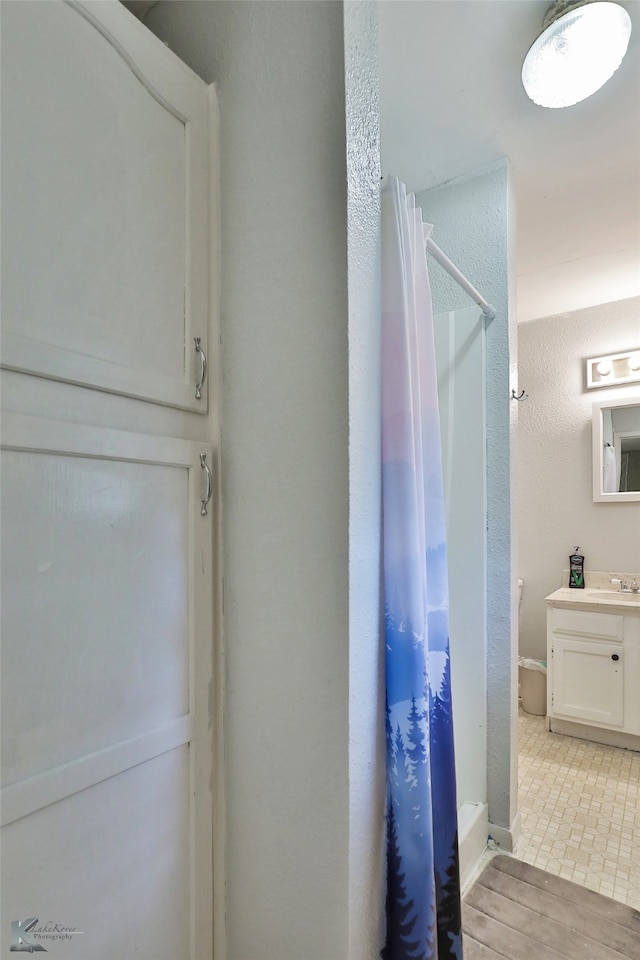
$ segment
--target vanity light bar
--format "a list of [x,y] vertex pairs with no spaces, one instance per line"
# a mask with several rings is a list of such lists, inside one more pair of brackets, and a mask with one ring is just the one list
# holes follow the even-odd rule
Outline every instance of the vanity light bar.
[[586,362],[587,388],[599,388],[612,385],[640,382],[640,347],[624,353],[589,359]]

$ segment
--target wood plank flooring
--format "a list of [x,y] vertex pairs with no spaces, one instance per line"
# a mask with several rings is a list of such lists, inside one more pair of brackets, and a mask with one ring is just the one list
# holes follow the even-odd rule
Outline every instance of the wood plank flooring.
[[640,912],[631,907],[546,872],[509,856],[501,855],[491,860],[463,899],[464,960],[640,960]]

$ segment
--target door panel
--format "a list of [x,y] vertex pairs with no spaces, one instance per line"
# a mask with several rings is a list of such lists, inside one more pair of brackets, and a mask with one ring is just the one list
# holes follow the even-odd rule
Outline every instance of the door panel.
[[2,828],[3,882],[2,957],[8,952],[10,921],[37,917],[39,929],[50,923],[78,929],[65,940],[41,938],[49,957],[70,960],[120,960],[127,958],[183,960],[211,955],[190,953],[189,909],[190,855],[189,798],[189,747],[182,746]]
[[621,727],[624,722],[624,654],[622,645],[568,639],[553,637],[553,714],[592,723]]
[[[138,736],[188,713],[189,552],[188,472],[185,468],[8,450],[2,454],[3,563],[3,630],[20,640],[5,651],[3,662],[3,786],[68,762],[124,739]],[[29,697],[10,683],[16,676],[28,677]]]
[[207,405],[206,385],[200,401],[194,387],[201,374],[201,356],[195,352],[195,336],[207,348],[208,284],[208,93],[205,85],[117,3],[34,2],[5,4],[2,13],[2,77],[3,99],[2,180],[3,366],[203,412]]
[[83,929],[58,956],[88,960],[203,958],[211,956],[212,863],[210,686],[212,679],[212,532],[210,512],[201,514],[203,484],[202,455],[211,468],[212,448],[199,443],[6,414],[2,434],[2,783],[2,936],[6,939],[12,921],[34,917]]

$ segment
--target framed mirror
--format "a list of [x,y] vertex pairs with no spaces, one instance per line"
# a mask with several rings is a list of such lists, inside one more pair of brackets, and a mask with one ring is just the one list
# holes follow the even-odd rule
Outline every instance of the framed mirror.
[[598,502],[619,502],[640,501],[640,394],[620,400],[604,400],[593,403],[593,501]]

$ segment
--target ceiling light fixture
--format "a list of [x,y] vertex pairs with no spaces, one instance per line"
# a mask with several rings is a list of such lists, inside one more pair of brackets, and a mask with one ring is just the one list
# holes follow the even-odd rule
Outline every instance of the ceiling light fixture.
[[619,3],[600,0],[557,0],[549,8],[542,25],[542,32],[528,52],[522,68],[522,81],[526,92],[533,102],[544,107],[559,108],[573,105],[585,99],[602,87],[618,68],[627,50],[631,29],[631,21],[628,13]]

